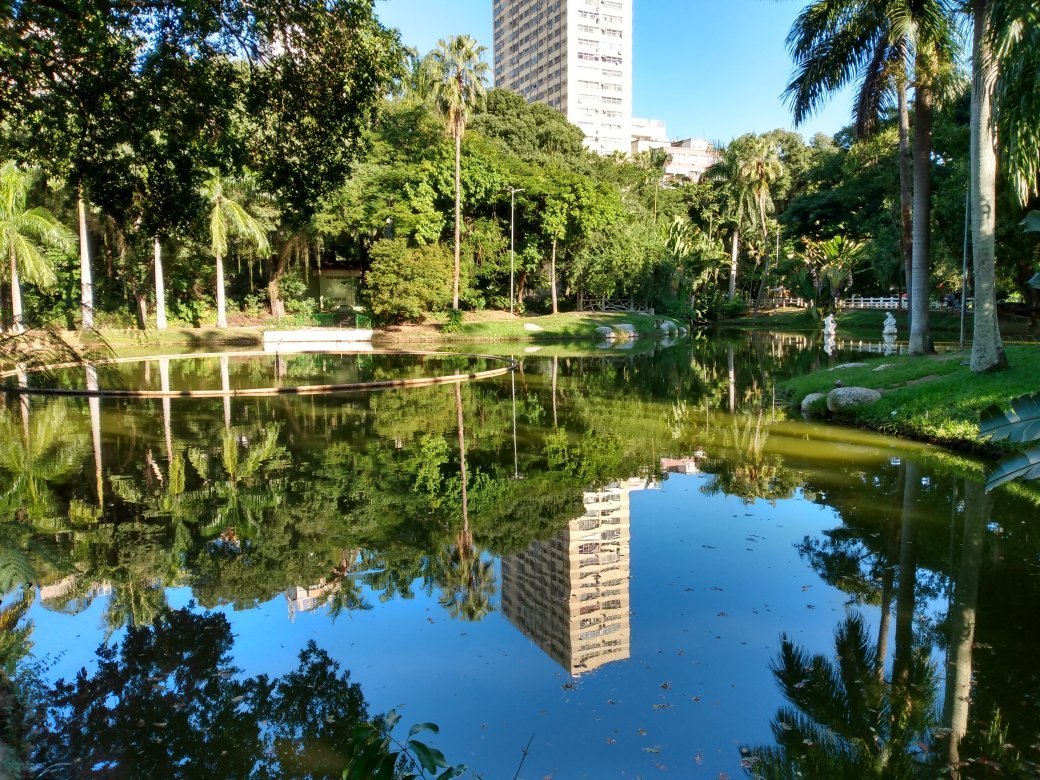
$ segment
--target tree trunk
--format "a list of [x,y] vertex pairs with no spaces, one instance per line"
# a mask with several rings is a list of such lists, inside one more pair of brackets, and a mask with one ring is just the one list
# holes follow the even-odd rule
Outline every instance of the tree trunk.
[[[92,441],[95,465],[95,476],[97,500],[99,509],[104,506],[103,467],[100,397],[95,394],[87,398],[91,424]],[[89,392],[96,393],[99,389],[97,367],[88,364],[85,369],[86,377],[86,388]]]
[[461,227],[461,133],[457,133],[455,139],[455,210],[454,243],[453,290],[453,309],[458,310],[459,306]]
[[[912,231],[913,157],[910,139],[910,129],[909,112],[904,63],[898,87],[898,100],[899,132],[898,155],[900,186],[900,219],[901,225],[900,248],[904,269],[908,313],[912,309],[913,249]],[[912,323],[912,318],[908,317],[908,321]]]
[[913,224],[912,300],[909,354],[919,356],[931,352],[932,348],[929,330],[930,260],[930,196],[932,101],[931,89],[929,85],[919,83],[916,88],[914,112],[914,161]]
[[217,314],[217,320],[216,324],[218,328],[227,328],[228,326],[226,311],[225,290],[224,269],[223,258],[218,253],[215,258],[216,264],[216,292]]
[[551,379],[552,406],[553,420],[553,425],[554,429],[558,427],[557,408],[557,390],[558,368],[558,357],[554,356],[552,360]]
[[[971,136],[971,220],[975,293],[974,297],[973,336],[970,368],[975,374],[1005,368],[1007,363],[1000,334],[996,305],[995,278],[996,180],[996,132],[993,120],[992,101],[996,75],[991,48],[988,39],[988,0],[974,0],[973,73],[970,132]],[[962,306],[967,305],[962,291]]]
[[731,343],[727,348],[728,389],[728,410],[731,414],[735,413],[736,401],[736,394],[735,371],[734,350]]
[[268,260],[268,293],[271,315],[278,318],[286,317],[286,312],[284,302],[280,294],[280,282],[287,264],[288,241],[277,254]]
[[976,621],[979,580],[986,522],[990,517],[992,500],[981,484],[969,480],[965,486],[964,534],[961,547],[962,555],[956,575],[956,581],[949,611],[949,637],[946,662],[946,686],[943,711],[943,723],[950,731],[947,748],[947,758],[952,766],[959,765],[959,744],[966,734],[971,699],[972,661]]
[[230,381],[229,358],[226,354],[219,357],[219,363],[221,379],[222,400],[225,430],[231,430],[231,394]]
[[154,263],[156,306],[156,326],[158,330],[163,330],[167,329],[164,275],[162,261],[162,249],[160,240],[157,235],[154,240]]
[[558,314],[558,301],[556,268],[557,246],[557,240],[555,237],[552,242],[552,248],[550,272],[551,282],[551,288],[552,314]]
[[920,486],[920,474],[919,465],[912,461],[907,461],[904,468],[904,482],[898,582],[896,601],[895,650],[893,664],[893,717],[898,721],[905,717],[909,696],[907,689],[913,648],[913,620],[915,609],[916,563],[915,516]]
[[146,295],[140,291],[134,292],[136,316],[139,328],[143,330],[147,329],[147,318],[148,316]]
[[82,184],[79,188],[78,207],[80,262],[81,314],[81,329],[86,330],[94,328],[94,301],[93,276],[86,216],[86,205],[83,195]]
[[466,455],[464,421],[461,392],[461,384],[455,383],[455,401],[457,416],[457,426],[460,456],[460,471],[463,527],[461,537],[464,541],[463,546],[468,547],[473,546],[469,528],[467,482]]
[[23,309],[20,282],[16,258],[14,250],[12,246],[9,251],[10,275],[11,299],[12,321],[12,332],[18,334],[24,332]]
[[728,297],[731,302],[735,300],[736,288],[737,270],[739,239],[739,228],[734,228],[732,236],[731,261],[729,280]]

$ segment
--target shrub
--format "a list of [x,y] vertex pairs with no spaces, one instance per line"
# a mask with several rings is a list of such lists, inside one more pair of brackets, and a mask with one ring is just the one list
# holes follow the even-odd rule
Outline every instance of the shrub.
[[456,333],[462,330],[463,322],[463,313],[461,310],[451,309],[447,312],[446,320],[441,330],[446,333]]
[[389,239],[377,242],[371,250],[371,266],[366,278],[370,306],[374,315],[384,322],[420,321],[425,312],[446,308],[451,300],[451,286],[453,258],[447,248],[439,244],[411,249],[403,239]]

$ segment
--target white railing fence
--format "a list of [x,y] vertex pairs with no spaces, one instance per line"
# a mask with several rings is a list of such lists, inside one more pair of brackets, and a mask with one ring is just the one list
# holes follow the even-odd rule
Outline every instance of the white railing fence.
[[[895,296],[864,297],[855,295],[837,302],[837,309],[870,309],[896,311],[906,308],[906,300]],[[806,308],[811,303],[801,298],[791,297],[778,297],[764,300],[764,308]],[[944,308],[958,308],[955,301],[951,306],[939,300],[931,299],[929,303],[930,310],[940,310]],[[971,307],[970,299],[968,305],[969,311]]]

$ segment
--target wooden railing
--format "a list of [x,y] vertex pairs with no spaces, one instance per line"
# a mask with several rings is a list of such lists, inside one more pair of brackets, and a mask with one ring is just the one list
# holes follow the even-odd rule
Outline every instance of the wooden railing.
[[654,309],[648,306],[643,302],[639,302],[634,299],[604,298],[588,298],[581,296],[578,302],[579,311],[598,312],[612,312],[654,314]]

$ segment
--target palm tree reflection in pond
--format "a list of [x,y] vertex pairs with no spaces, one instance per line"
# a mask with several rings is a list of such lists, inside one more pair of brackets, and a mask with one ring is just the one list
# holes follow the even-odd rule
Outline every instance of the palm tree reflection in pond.
[[780,456],[765,454],[765,445],[769,435],[764,419],[764,412],[760,410],[756,416],[733,417],[713,447],[714,452],[726,453],[722,455],[712,454],[701,468],[715,477],[701,489],[708,495],[723,494],[737,496],[747,505],[760,498],[772,501],[791,498],[800,483],[796,473],[783,467]]
[[915,753],[937,723],[936,702],[937,676],[926,646],[916,646],[906,665],[904,681],[897,683],[875,674],[880,662],[863,618],[854,612],[835,631],[835,660],[811,654],[784,636],[779,654],[770,667],[783,695],[792,706],[781,708],[771,723],[777,747],[742,748],[743,764],[750,775],[756,778],[858,778],[881,777],[898,778],[924,776],[922,755]]
[[439,603],[454,617],[469,621],[479,621],[494,609],[492,601],[497,585],[492,561],[486,558],[474,544],[469,524],[468,487],[464,419],[460,384],[455,385],[455,398],[460,464],[462,526],[454,541],[441,551],[435,566],[436,570],[435,579],[443,592]]

